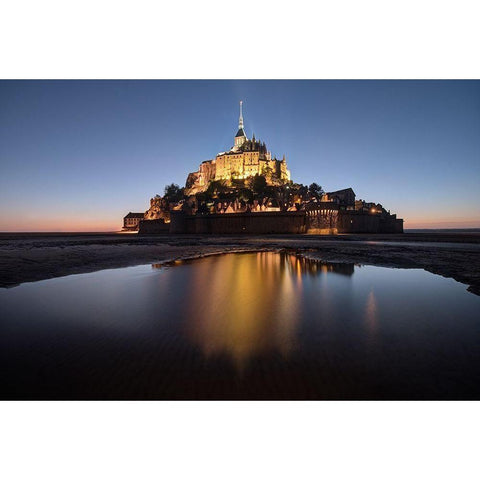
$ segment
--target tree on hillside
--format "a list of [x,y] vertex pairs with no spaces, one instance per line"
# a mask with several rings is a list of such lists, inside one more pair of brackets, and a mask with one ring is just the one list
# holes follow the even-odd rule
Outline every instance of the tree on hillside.
[[184,190],[184,189],[179,187],[179,185],[173,183],[165,186],[164,193],[164,198],[170,203],[174,203],[178,202],[183,198]]
[[245,188],[243,188],[239,190],[238,195],[239,200],[249,203],[253,201],[253,193],[251,189]]
[[310,195],[318,200],[320,200],[322,195],[324,194],[324,192],[321,186],[314,182],[308,188],[308,192]]
[[225,181],[223,180],[213,180],[211,181],[210,181],[209,185],[206,191],[209,195],[213,196],[221,194],[226,193],[229,189]]
[[306,200],[306,197],[308,193],[308,187],[302,184],[296,183],[294,183],[289,186],[290,187],[290,191],[296,202],[302,201]]
[[253,192],[260,195],[264,193],[266,188],[267,184],[265,176],[256,174],[255,176],[251,178],[250,183],[250,187]]
[[287,210],[291,203],[291,198],[292,194],[290,190],[290,185],[282,185],[274,188],[274,197],[277,201],[282,211]]

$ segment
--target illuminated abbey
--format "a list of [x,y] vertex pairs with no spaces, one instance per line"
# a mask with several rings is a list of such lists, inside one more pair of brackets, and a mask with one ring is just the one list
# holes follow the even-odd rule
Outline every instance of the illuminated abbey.
[[290,173],[287,167],[285,155],[282,160],[277,160],[267,149],[265,144],[255,139],[255,134],[249,140],[244,129],[242,110],[242,101],[240,101],[240,112],[238,130],[234,138],[234,145],[229,151],[218,153],[214,159],[202,162],[198,171],[189,174],[186,183],[186,189],[185,193],[190,195],[205,191],[208,187],[211,181],[221,181],[229,185],[234,180],[244,180],[257,175],[264,175],[268,185],[278,186],[290,181]]
[[128,213],[124,218],[123,231],[138,231],[143,234],[154,233],[212,233],[216,234],[310,233],[322,234],[345,233],[403,233],[403,219],[398,219],[380,204],[358,200],[352,188],[326,192],[315,182],[308,186],[292,182],[285,157],[280,160],[272,156],[265,144],[256,139],[253,134],[250,140],[245,133],[241,101],[239,123],[232,148],[228,151],[218,153],[215,158],[201,163],[198,171],[188,174],[184,189],[175,184],[166,185],[164,197],[157,195],[150,200],[150,208],[144,213]]

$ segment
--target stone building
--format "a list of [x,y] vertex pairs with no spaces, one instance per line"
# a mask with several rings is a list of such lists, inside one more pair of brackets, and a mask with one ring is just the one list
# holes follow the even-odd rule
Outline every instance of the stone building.
[[355,201],[355,194],[352,188],[344,189],[325,193],[322,198],[322,201],[327,202],[332,202],[348,206],[354,207],[356,202]]
[[134,213],[130,212],[124,217],[123,222],[123,230],[130,230],[134,231],[138,230],[139,224],[140,221],[144,219],[144,213]]
[[192,195],[206,190],[211,181],[222,181],[229,185],[232,180],[244,180],[257,175],[265,175],[268,185],[280,185],[290,180],[290,173],[288,169],[285,156],[280,161],[269,152],[265,144],[256,139],[254,134],[250,140],[246,134],[244,128],[242,109],[242,102],[240,102],[240,112],[238,130],[234,138],[234,146],[228,151],[219,153],[214,159],[205,161],[200,164],[198,171],[188,174],[185,194]]

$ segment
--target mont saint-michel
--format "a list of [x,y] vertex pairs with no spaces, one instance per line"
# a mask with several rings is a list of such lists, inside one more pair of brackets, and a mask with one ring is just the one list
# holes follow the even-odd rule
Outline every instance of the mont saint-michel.
[[[387,97],[396,104],[382,115],[375,102],[386,108],[384,93],[390,83],[377,85],[368,99],[368,109],[359,108],[363,93],[336,84],[343,93],[327,108],[332,92],[324,83],[305,84],[273,83],[279,89],[289,89],[280,99],[261,84],[242,83],[242,90],[220,94],[227,84],[184,83],[120,84],[81,84],[60,95],[56,84],[25,85],[22,81],[4,98],[10,102],[8,132],[2,139],[20,171],[28,209],[19,221],[36,222],[35,211],[45,226],[51,211],[35,206],[51,196],[53,213],[72,219],[79,210],[90,216],[110,207],[116,231],[68,233],[4,233],[0,235],[0,304],[1,398],[11,400],[101,400],[248,399],[323,400],[480,399],[480,364],[478,360],[480,292],[480,236],[474,233],[448,234],[403,231],[403,220],[396,217],[397,211],[408,220],[430,199],[408,190],[415,176],[399,176],[398,167],[435,175],[439,170],[425,168],[418,154],[412,162],[409,153],[436,147],[428,138],[450,86],[432,108],[422,103],[422,112],[431,112],[429,121],[410,128],[415,119],[410,114],[399,132],[398,113],[413,92],[409,82]],[[9,121],[15,111],[36,126],[25,151],[25,128],[15,137]],[[42,181],[30,174],[29,151],[37,159],[42,149],[41,137],[49,140],[38,168],[50,172]],[[118,221],[130,206],[136,205],[124,220],[124,231],[118,232]],[[41,97],[21,102],[33,86]],[[25,190],[26,182],[37,182],[35,196]],[[79,157],[80,139],[89,149]],[[452,111],[449,107],[442,118],[451,122]],[[74,99],[76,104],[64,112],[65,102]],[[66,156],[57,156],[63,140]],[[70,195],[60,195],[59,187],[68,188]],[[89,157],[98,170],[86,168]],[[14,185],[17,177],[11,174],[6,182]],[[164,191],[148,200],[166,182]],[[426,144],[414,143],[419,133]],[[110,109],[103,101],[111,93]],[[278,116],[279,101],[286,114]],[[63,122],[43,128],[60,117]],[[82,105],[94,100],[79,116]],[[19,215],[7,208],[6,215]]]
[[150,208],[144,213],[129,212],[124,218],[123,230],[144,233],[244,233],[257,234],[280,233],[307,233],[326,234],[349,233],[403,233],[403,219],[399,219],[380,203],[356,198],[353,188],[349,187],[340,190],[326,191],[314,181],[309,186],[293,182],[285,154],[280,160],[269,149],[264,141],[252,134],[251,139],[247,136],[243,115],[243,102],[240,100],[240,110],[237,129],[230,149],[218,153],[214,158],[201,162],[197,171],[188,174],[183,189],[174,184],[166,186],[164,196],[157,195],[150,200]]

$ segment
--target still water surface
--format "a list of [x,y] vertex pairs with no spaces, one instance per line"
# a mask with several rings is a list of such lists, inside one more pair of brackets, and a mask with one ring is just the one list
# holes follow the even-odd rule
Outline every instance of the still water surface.
[[343,264],[327,264],[285,253],[264,252],[215,256],[169,266],[143,266],[78,275],[32,283],[0,292],[1,323],[0,332],[1,398],[22,399],[480,399],[480,298],[467,292],[464,285],[420,270],[405,270]]

